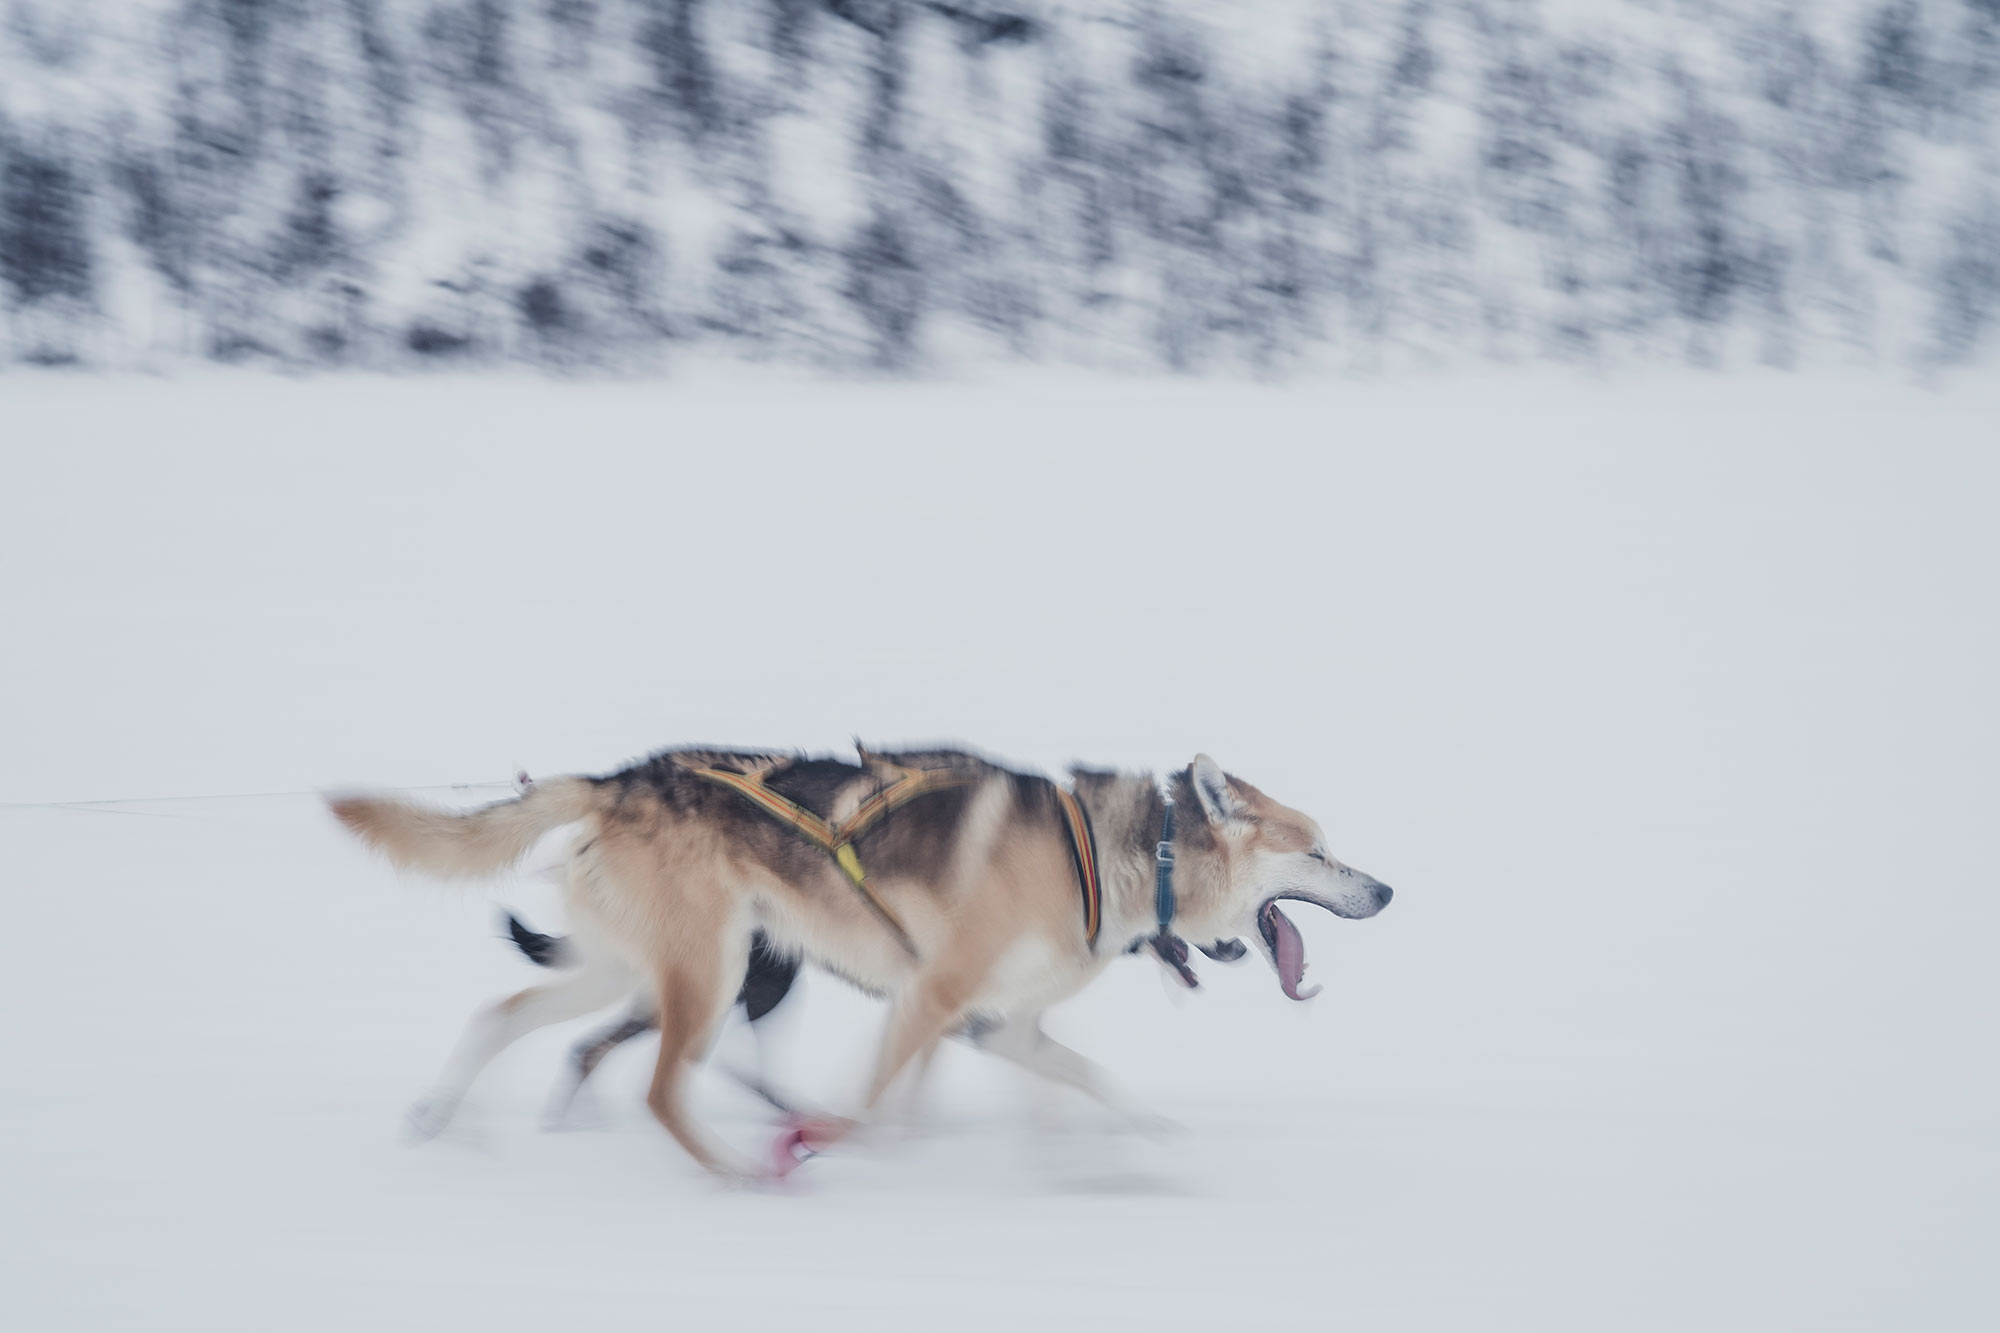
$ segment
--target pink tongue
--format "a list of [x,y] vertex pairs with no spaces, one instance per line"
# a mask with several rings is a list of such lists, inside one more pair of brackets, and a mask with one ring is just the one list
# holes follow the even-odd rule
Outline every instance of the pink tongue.
[[1295,1000],[1308,1000],[1320,992],[1321,987],[1316,985],[1302,992],[1299,987],[1306,965],[1302,938],[1296,928],[1275,904],[1267,906],[1274,929],[1277,965],[1281,986],[1287,996]]

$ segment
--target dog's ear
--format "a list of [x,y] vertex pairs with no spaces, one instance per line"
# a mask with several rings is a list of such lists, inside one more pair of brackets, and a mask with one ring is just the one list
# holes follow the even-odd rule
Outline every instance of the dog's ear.
[[1229,779],[1212,758],[1205,754],[1197,754],[1190,767],[1191,784],[1209,822],[1213,825],[1246,818],[1250,808],[1234,792]]

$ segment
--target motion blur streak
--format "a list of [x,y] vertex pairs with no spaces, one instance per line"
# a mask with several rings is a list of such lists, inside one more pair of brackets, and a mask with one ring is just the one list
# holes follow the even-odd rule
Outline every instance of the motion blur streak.
[[9,0],[0,7],[0,297],[7,309],[0,360],[150,366],[203,358],[296,366],[511,362],[652,370],[693,349],[822,367],[927,368],[995,355],[1136,368],[1364,369],[1454,356],[1791,364],[1805,359],[1951,362],[1974,355],[2000,306],[2000,11],[1991,0],[1844,0],[1820,5],[1457,0],[681,0]]

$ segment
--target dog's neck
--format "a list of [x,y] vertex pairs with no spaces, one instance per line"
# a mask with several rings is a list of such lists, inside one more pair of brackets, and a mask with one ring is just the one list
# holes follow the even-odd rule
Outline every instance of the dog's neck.
[[[1103,944],[1121,949],[1159,929],[1155,904],[1156,854],[1165,808],[1161,787],[1151,775],[1076,774],[1075,791],[1090,817],[1097,846],[1103,890]],[[1205,922],[1223,900],[1228,874],[1226,855],[1204,815],[1184,769],[1172,775],[1168,785],[1176,805],[1174,886],[1179,905],[1174,926]]]

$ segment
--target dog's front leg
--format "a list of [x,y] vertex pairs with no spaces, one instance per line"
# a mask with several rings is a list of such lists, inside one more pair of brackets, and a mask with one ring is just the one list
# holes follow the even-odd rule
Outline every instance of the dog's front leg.
[[797,1124],[777,1141],[773,1168],[784,1175],[802,1159],[828,1147],[873,1118],[886,1094],[913,1059],[928,1065],[928,1055],[946,1033],[959,1024],[984,972],[940,960],[944,965],[933,964],[905,992],[893,1008],[860,1115],[854,1119],[814,1118]]
[[1099,1065],[1048,1036],[1040,1027],[1040,1014],[1029,1014],[981,1030],[972,1038],[974,1046],[1054,1083],[1081,1091],[1112,1111],[1132,1129],[1158,1134],[1177,1128],[1172,1121],[1149,1110],[1123,1090]]

